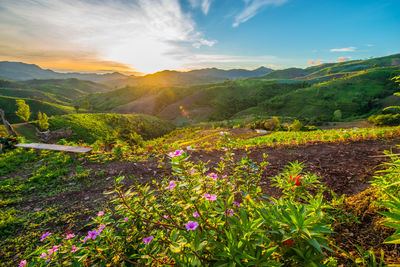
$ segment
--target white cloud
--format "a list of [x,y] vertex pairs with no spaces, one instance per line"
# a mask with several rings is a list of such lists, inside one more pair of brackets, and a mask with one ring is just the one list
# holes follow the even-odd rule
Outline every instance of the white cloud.
[[330,52],[354,52],[357,48],[353,46],[349,47],[343,48],[336,48],[330,49]]
[[274,5],[276,6],[281,5],[287,2],[289,0],[244,0],[246,6],[235,18],[235,20],[232,26],[235,27],[239,26],[239,24],[243,23],[255,16],[263,7],[270,5]]
[[[20,59],[28,58],[33,61],[45,58],[56,60],[64,60],[69,57],[71,61],[81,59],[94,64],[99,61],[104,62],[120,62],[143,72],[153,72],[163,69],[180,68],[184,63],[179,59],[189,53],[188,48],[199,45],[212,46],[217,42],[208,40],[196,29],[196,25],[190,15],[183,12],[178,0],[104,0],[100,2],[81,0],[34,0],[1,0],[0,17],[0,57]],[[201,7],[204,12],[208,12],[211,1],[202,1]]]
[[211,4],[213,0],[189,0],[190,3],[193,8],[201,8],[202,12],[206,15],[208,14]]
[[213,40],[215,41],[211,41],[204,39],[200,39],[199,42],[193,43],[193,47],[198,48],[200,48],[202,45],[211,47],[215,45],[217,41]]

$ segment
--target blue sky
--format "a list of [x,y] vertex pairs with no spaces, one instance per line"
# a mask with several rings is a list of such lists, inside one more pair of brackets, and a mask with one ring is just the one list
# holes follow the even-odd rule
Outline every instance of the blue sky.
[[20,61],[37,64],[43,67],[64,71],[94,71],[98,72],[119,71],[133,71],[149,73],[166,69],[184,70],[204,67],[235,68],[252,68],[264,66],[278,69],[293,66],[304,67],[316,64],[382,56],[400,52],[400,0],[351,0],[156,0],[1,0],[0,5],[0,60]]

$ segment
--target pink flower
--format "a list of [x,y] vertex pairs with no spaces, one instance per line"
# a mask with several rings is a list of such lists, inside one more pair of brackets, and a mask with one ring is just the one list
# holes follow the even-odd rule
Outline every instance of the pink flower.
[[44,258],[48,255],[44,252],[43,252],[40,257],[40,258]]
[[208,184],[206,184],[206,187],[209,188],[211,186]]
[[49,236],[52,234],[49,232],[45,232],[47,233],[43,234],[40,240],[42,242]]
[[205,196],[207,200],[215,201],[217,198],[217,196],[213,194],[214,195],[211,195],[207,193],[203,196]]
[[218,177],[218,175],[214,173],[210,173],[209,175],[208,173],[208,177],[212,178],[215,182],[216,181]]
[[104,215],[104,212],[103,211],[99,211],[97,215],[98,217],[99,215],[99,217]]
[[163,215],[164,220],[165,219],[168,219],[170,217],[167,215]]
[[221,136],[228,134],[228,132],[224,131],[222,131],[218,134]]
[[225,178],[223,179],[227,178],[227,175],[223,175],[222,178]]
[[78,250],[80,248],[72,246],[71,249],[71,251],[72,253]]
[[149,237],[143,239],[144,244],[148,244],[152,241],[154,237],[153,236],[149,236]]
[[191,231],[196,230],[196,229],[199,225],[198,223],[193,221],[189,221],[186,225],[185,223],[185,228],[186,226],[187,231]]
[[232,203],[238,207],[240,206],[240,203],[235,201]]
[[194,212],[193,215],[195,217],[200,217],[200,216],[198,212]]
[[231,209],[228,209],[227,212],[228,216],[232,216],[234,213],[235,212]]
[[76,236],[74,235],[76,234],[71,233],[73,234],[67,234],[66,238],[64,239],[68,240]]
[[54,252],[58,251],[58,248],[61,246],[53,246],[53,248],[48,250],[49,252],[49,256]]
[[52,257],[49,257],[49,258],[44,261],[46,262],[50,262],[48,261],[52,260]]
[[176,185],[175,181],[170,181],[168,188],[168,189],[172,190]]
[[192,175],[196,173],[196,170],[195,169],[191,169],[190,174]]
[[100,234],[105,227],[105,225],[103,224],[101,225],[100,226],[98,230],[97,229],[97,234]]
[[22,267],[26,265],[28,263],[26,262],[28,261],[24,260],[19,263],[19,267]]
[[127,217],[124,219],[125,221],[126,222],[130,219]]
[[170,157],[174,157],[182,155],[184,152],[183,150],[177,150],[174,152],[172,152],[167,155]]

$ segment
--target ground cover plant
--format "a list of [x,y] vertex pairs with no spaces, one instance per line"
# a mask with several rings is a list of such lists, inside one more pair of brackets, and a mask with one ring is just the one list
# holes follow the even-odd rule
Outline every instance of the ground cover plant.
[[[325,189],[318,180],[324,181],[295,163],[269,177],[284,194],[265,193],[265,180],[258,180],[266,175],[264,168],[274,167],[246,157],[241,159],[232,154],[244,149],[268,147],[297,147],[302,143],[282,140],[254,144],[255,140],[264,140],[268,135],[247,138],[237,129],[194,129],[181,129],[162,138],[146,141],[140,146],[116,142],[110,151],[106,149],[104,143],[77,143],[82,146],[91,145],[96,149],[93,155],[72,159],[60,153],[44,153],[38,158],[34,151],[13,150],[3,154],[1,159],[3,232],[2,243],[4,263],[17,265],[16,260],[27,260],[27,264],[56,264],[63,257],[64,261],[77,262],[83,265],[97,265],[101,262],[135,262],[161,264],[215,264],[226,261],[237,252],[237,261],[251,265],[260,260],[273,264],[303,264],[307,262],[323,263],[335,266],[335,262],[350,264],[377,253],[375,261],[381,261],[379,249],[368,255],[369,247],[362,246],[360,254],[352,244],[342,248],[352,253],[344,257],[335,246],[341,247],[332,231],[336,231],[338,221],[345,225],[352,225],[359,215],[355,212],[353,221],[349,215],[350,208],[344,211],[321,194]],[[313,135],[302,141],[311,145],[323,142],[334,144],[365,141],[387,138],[389,140],[398,138],[398,127],[369,129],[324,130],[313,132],[282,132],[277,134],[288,137]],[[317,234],[315,239],[322,244],[320,252],[305,236],[291,234],[279,228],[288,225],[295,227],[281,215],[285,212],[294,212],[307,221],[309,215],[315,219],[314,223],[324,223],[326,232]],[[50,203],[55,196],[76,195],[85,198],[85,193],[97,188],[96,201],[105,189],[112,192],[113,204],[107,198],[99,202],[85,201],[72,210],[63,203]],[[220,154],[224,158],[220,163],[209,166],[186,156],[194,152],[190,149],[201,150],[205,140],[210,141],[206,148]],[[134,166],[142,163],[143,171],[149,169],[149,162],[154,162],[145,183],[139,177],[130,177],[129,161]],[[128,166],[125,179],[118,179],[118,171],[113,170],[117,165]],[[39,197],[44,199],[34,206],[36,211],[30,207],[26,215],[19,207],[24,207]],[[393,263],[394,251],[384,246],[385,262]],[[153,171],[158,163],[164,170],[161,176],[157,175],[156,184],[152,184]],[[266,234],[253,229],[253,219],[263,221],[260,227]],[[199,214],[209,214],[208,220],[193,216],[198,201]],[[242,244],[239,237],[248,233],[252,244]],[[217,232],[224,231],[226,221],[233,227],[230,235]],[[196,246],[201,246],[202,242],[208,242],[198,253],[198,258],[191,250]],[[188,231],[185,225],[191,222],[200,223],[196,229]],[[314,205],[320,205],[322,213],[314,218]],[[263,238],[266,247],[258,248],[257,238]],[[110,181],[117,181],[115,191],[110,191]],[[172,231],[177,226],[177,239],[173,240]],[[186,153],[179,150],[169,155],[177,147],[185,148]],[[41,237],[48,232],[53,233],[41,242]],[[166,220],[162,215],[171,216],[173,210],[176,217],[168,217],[171,221]],[[248,223],[240,216],[244,211],[248,219]],[[187,197],[187,192],[193,192],[193,200]],[[83,226],[90,221],[92,216],[96,222]],[[386,231],[385,239],[394,233]],[[127,193],[126,185],[134,185]],[[276,249],[267,257],[266,251]],[[155,214],[146,212],[142,205]],[[201,222],[215,226],[216,230]],[[228,201],[236,201],[240,206],[233,204]],[[228,195],[234,195],[233,200],[229,200]],[[213,252],[222,254],[215,258]],[[251,227],[245,229],[236,224]],[[111,248],[108,242],[116,242]],[[102,210],[104,215],[95,216]],[[172,247],[167,241],[175,242]],[[161,157],[157,164],[155,157]],[[228,217],[224,219],[224,209]],[[133,249],[129,244],[137,244]],[[40,258],[44,252],[48,256]],[[229,216],[232,208],[234,215]],[[172,158],[172,165],[167,164]],[[266,211],[268,216],[261,216]],[[228,182],[235,186],[227,186]]]

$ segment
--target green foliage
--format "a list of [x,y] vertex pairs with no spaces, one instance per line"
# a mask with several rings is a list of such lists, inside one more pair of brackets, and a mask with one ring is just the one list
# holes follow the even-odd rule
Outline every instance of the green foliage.
[[[244,266],[270,266],[295,265],[316,266],[322,264],[329,243],[328,236],[331,232],[328,218],[324,214],[322,190],[315,199],[305,191],[296,191],[302,200],[284,197],[277,199],[263,198],[260,187],[256,186],[268,162],[257,164],[246,158],[234,164],[232,151],[227,152],[225,160],[220,162],[213,174],[204,163],[194,165],[183,151],[179,150],[170,154],[174,180],[153,181],[153,185],[135,185],[125,193],[121,184],[123,177],[116,179],[116,197],[113,201],[116,205],[115,211],[105,214],[99,213],[92,224],[93,230],[85,237],[76,236],[67,240],[53,235],[47,238],[44,245],[36,250],[37,257],[29,264],[44,264],[45,260],[67,264],[108,265],[167,265],[190,266],[217,266],[233,264]],[[293,171],[301,173],[302,166],[295,164],[281,175],[286,180]],[[50,248],[54,248],[51,257],[47,255]]]
[[381,115],[372,115],[368,118],[368,122],[369,122],[377,126],[391,126],[400,125],[400,114],[383,114]]
[[400,158],[398,155],[391,153],[386,154],[391,157],[391,162],[383,164],[386,168],[382,171],[380,171],[381,175],[374,177],[376,178],[370,182],[378,191],[381,195],[381,200],[379,203],[388,210],[379,212],[380,214],[384,215],[383,221],[384,225],[395,229],[395,232],[385,240],[385,243],[400,244]]
[[298,120],[296,120],[290,125],[289,129],[290,127],[290,131],[298,131],[303,130],[301,129],[305,126]]
[[342,114],[341,110],[335,110],[333,114],[333,120],[336,121],[340,121],[342,118]]
[[53,115],[57,115],[66,114],[73,112],[73,108],[71,107],[57,104],[38,100],[30,99],[21,99],[14,97],[8,97],[0,95],[0,106],[5,112],[7,119],[10,123],[18,123],[24,121],[15,114],[17,110],[17,106],[15,104],[15,100],[24,100],[27,105],[29,105],[31,113],[35,115],[31,120],[37,120],[36,116],[39,110],[40,111],[44,112],[49,116]]
[[141,143],[143,139],[149,139],[159,137],[172,131],[174,127],[171,123],[168,122],[149,115],[133,115],[111,114],[95,113],[97,114],[72,114],[65,116],[56,116],[49,119],[50,127],[52,129],[57,129],[65,127],[70,127],[75,134],[71,139],[76,141],[80,140],[84,140],[89,143],[93,143],[97,140],[101,140],[105,141],[109,144],[115,143],[118,140],[122,140],[134,144]]
[[24,121],[26,122],[30,120],[29,119],[31,114],[29,105],[26,104],[24,100],[20,99],[17,99],[16,102],[16,104],[18,108],[15,114]]
[[273,131],[279,129],[280,129],[281,125],[281,124],[280,120],[276,117],[274,117],[268,120],[264,123],[264,127],[266,130]]
[[39,110],[38,115],[38,125],[41,130],[47,130],[49,127],[48,117],[45,113],[41,113]]

